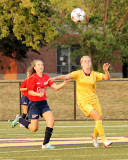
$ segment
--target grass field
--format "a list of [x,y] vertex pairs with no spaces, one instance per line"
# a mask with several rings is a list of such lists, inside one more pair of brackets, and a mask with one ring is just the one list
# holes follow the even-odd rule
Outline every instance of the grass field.
[[[69,145],[57,145],[55,150],[43,150],[42,151],[41,146],[33,147],[16,147],[4,148],[0,148],[0,159],[7,160],[31,160],[29,159],[36,160],[42,160],[40,159],[47,160],[124,160],[128,159],[128,144],[127,142],[121,143],[113,143],[110,147],[106,148],[105,149],[101,143],[99,148],[94,148],[91,141],[91,143],[90,144],[78,145],[79,144]],[[52,138],[59,137],[65,138],[68,137],[82,137],[90,137],[91,133],[93,133],[94,125],[95,125],[93,121],[56,121]],[[6,140],[7,138],[11,139],[16,137],[19,141],[25,138],[43,138],[46,124],[44,121],[40,121],[39,127],[38,131],[34,133],[24,128],[19,126],[19,125],[14,128],[11,128],[11,122],[0,122],[0,140],[2,139]],[[104,121],[104,127],[106,135],[106,137],[121,137],[128,136],[128,121]]]

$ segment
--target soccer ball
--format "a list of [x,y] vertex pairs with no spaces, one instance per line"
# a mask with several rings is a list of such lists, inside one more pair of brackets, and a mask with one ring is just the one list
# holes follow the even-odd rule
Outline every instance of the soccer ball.
[[85,13],[83,9],[79,8],[75,8],[71,13],[71,19],[75,22],[81,22],[85,20]]

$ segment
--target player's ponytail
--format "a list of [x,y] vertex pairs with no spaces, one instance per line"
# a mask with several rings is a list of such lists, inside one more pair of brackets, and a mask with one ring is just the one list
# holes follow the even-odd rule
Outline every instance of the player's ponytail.
[[37,72],[35,71],[34,67],[30,67],[27,69],[27,73],[29,74],[29,77],[33,74]]
[[41,61],[42,62],[41,60],[35,59],[37,60],[33,60],[32,64],[31,62],[31,67],[27,69],[28,74],[29,72],[29,78],[32,74],[36,73],[36,70],[34,68],[37,62]]

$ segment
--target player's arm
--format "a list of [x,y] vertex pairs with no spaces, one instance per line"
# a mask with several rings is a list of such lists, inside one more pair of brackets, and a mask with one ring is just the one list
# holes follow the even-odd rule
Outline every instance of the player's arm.
[[48,81],[52,80],[50,81],[61,80],[70,80],[71,78],[70,74],[65,74],[67,75],[61,75],[56,77],[50,78],[49,77]]
[[105,74],[103,76],[103,80],[110,80],[110,75],[108,70],[110,66],[110,64],[109,63],[105,63],[103,66],[103,69]]
[[44,96],[44,92],[43,91],[39,93],[36,92],[32,90],[30,90],[29,89],[28,94],[32,96],[36,96],[43,97]]
[[20,86],[20,91],[27,91],[26,82],[26,80],[24,80]]
[[50,86],[56,90],[58,90],[64,87],[70,80],[65,80],[65,81],[57,85],[57,84],[54,83]]
[[20,88],[20,91],[27,91],[27,88]]

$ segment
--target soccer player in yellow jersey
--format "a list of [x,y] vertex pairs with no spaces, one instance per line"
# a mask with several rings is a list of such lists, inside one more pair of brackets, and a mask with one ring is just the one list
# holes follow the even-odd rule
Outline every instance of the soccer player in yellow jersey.
[[91,64],[92,66],[91,60],[89,56],[83,56],[80,61],[82,69],[75,71],[72,72],[66,75],[62,75],[48,79],[53,81],[56,80],[65,80],[74,79],[76,80],[77,90],[77,102],[79,107],[84,114],[88,117],[90,117],[94,119],[96,124],[94,131],[93,135],[92,133],[93,144],[95,147],[99,147],[98,141],[97,138],[98,134],[102,138],[104,147],[106,147],[113,143],[112,142],[106,139],[104,132],[103,125],[102,112],[101,108],[96,92],[96,83],[97,81],[108,80],[110,79],[110,75],[108,69],[110,65],[111,64],[105,63],[103,66],[104,74],[99,72],[91,71]]

